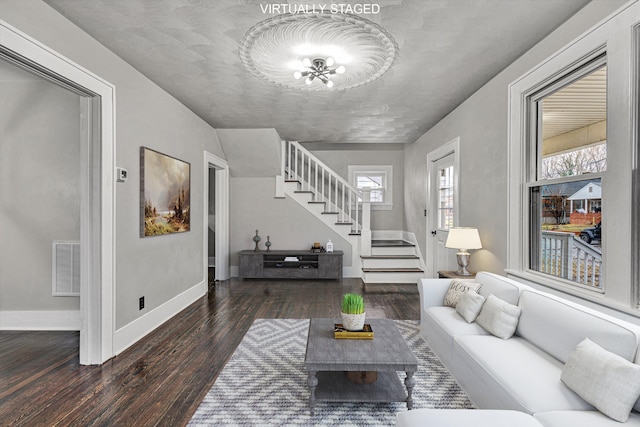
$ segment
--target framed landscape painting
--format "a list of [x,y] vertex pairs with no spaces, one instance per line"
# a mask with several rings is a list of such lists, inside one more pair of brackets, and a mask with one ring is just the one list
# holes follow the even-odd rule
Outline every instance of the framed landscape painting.
[[190,227],[190,164],[180,160],[145,147],[141,147],[140,159],[141,175],[141,187],[140,191],[141,203],[141,237],[156,236],[189,231]]

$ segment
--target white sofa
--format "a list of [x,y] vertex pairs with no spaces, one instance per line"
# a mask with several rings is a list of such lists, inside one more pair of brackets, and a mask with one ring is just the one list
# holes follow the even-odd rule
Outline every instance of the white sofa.
[[[582,426],[612,426],[622,424],[601,413],[566,386],[560,378],[565,363],[578,344],[587,337],[605,349],[635,363],[639,362],[640,327],[620,320],[495,274],[480,272],[474,280],[482,285],[478,293],[486,297],[492,294],[521,308],[521,312],[515,335],[505,340],[492,335],[475,322],[467,323],[453,308],[443,306],[443,300],[452,279],[421,279],[418,283],[421,306],[421,333],[431,348],[459,383],[478,408],[496,410],[514,410],[529,414],[541,425],[551,427]],[[398,426],[426,425],[422,421],[434,416],[434,411],[425,410],[421,419],[419,408],[416,413],[409,415],[398,414]],[[640,401],[636,403],[625,425],[640,426]],[[484,416],[501,417],[500,411],[488,411]]]

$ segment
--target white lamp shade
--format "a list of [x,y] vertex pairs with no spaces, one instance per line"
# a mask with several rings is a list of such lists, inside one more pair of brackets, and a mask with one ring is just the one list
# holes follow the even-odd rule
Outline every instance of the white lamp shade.
[[455,227],[449,229],[448,237],[445,245],[447,248],[464,249],[480,249],[482,247],[478,231],[476,228],[468,227]]

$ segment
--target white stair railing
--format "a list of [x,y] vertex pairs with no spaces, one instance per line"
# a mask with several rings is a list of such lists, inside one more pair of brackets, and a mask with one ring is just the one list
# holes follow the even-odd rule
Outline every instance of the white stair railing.
[[[352,186],[344,179],[298,143],[293,141],[283,141],[282,152],[283,156],[282,167],[282,176],[285,181],[296,181],[300,183],[300,190],[312,192],[312,201],[325,203],[325,211],[338,213],[338,223],[351,223],[351,233],[362,235],[361,252],[368,247],[370,252],[370,212],[369,191],[362,191]],[[367,240],[364,236],[369,236]]]
[[549,274],[571,280],[584,285],[601,288],[602,284],[600,279],[602,263],[602,254],[599,250],[577,238],[572,233],[548,231],[542,231],[540,254],[540,271]]

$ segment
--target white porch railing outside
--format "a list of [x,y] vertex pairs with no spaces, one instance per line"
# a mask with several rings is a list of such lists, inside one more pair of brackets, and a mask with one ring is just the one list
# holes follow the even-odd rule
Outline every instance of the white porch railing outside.
[[370,191],[363,191],[354,187],[298,143],[293,141],[283,141],[282,156],[282,176],[285,181],[299,181],[300,189],[312,193],[313,201],[325,203],[325,211],[337,213],[339,223],[351,224],[351,233],[361,235],[361,248],[360,253],[364,255],[371,253],[370,208]]
[[602,265],[602,254],[600,250],[582,241],[572,233],[549,231],[542,231],[539,266],[541,272],[570,280],[580,284],[602,289],[600,277]]

